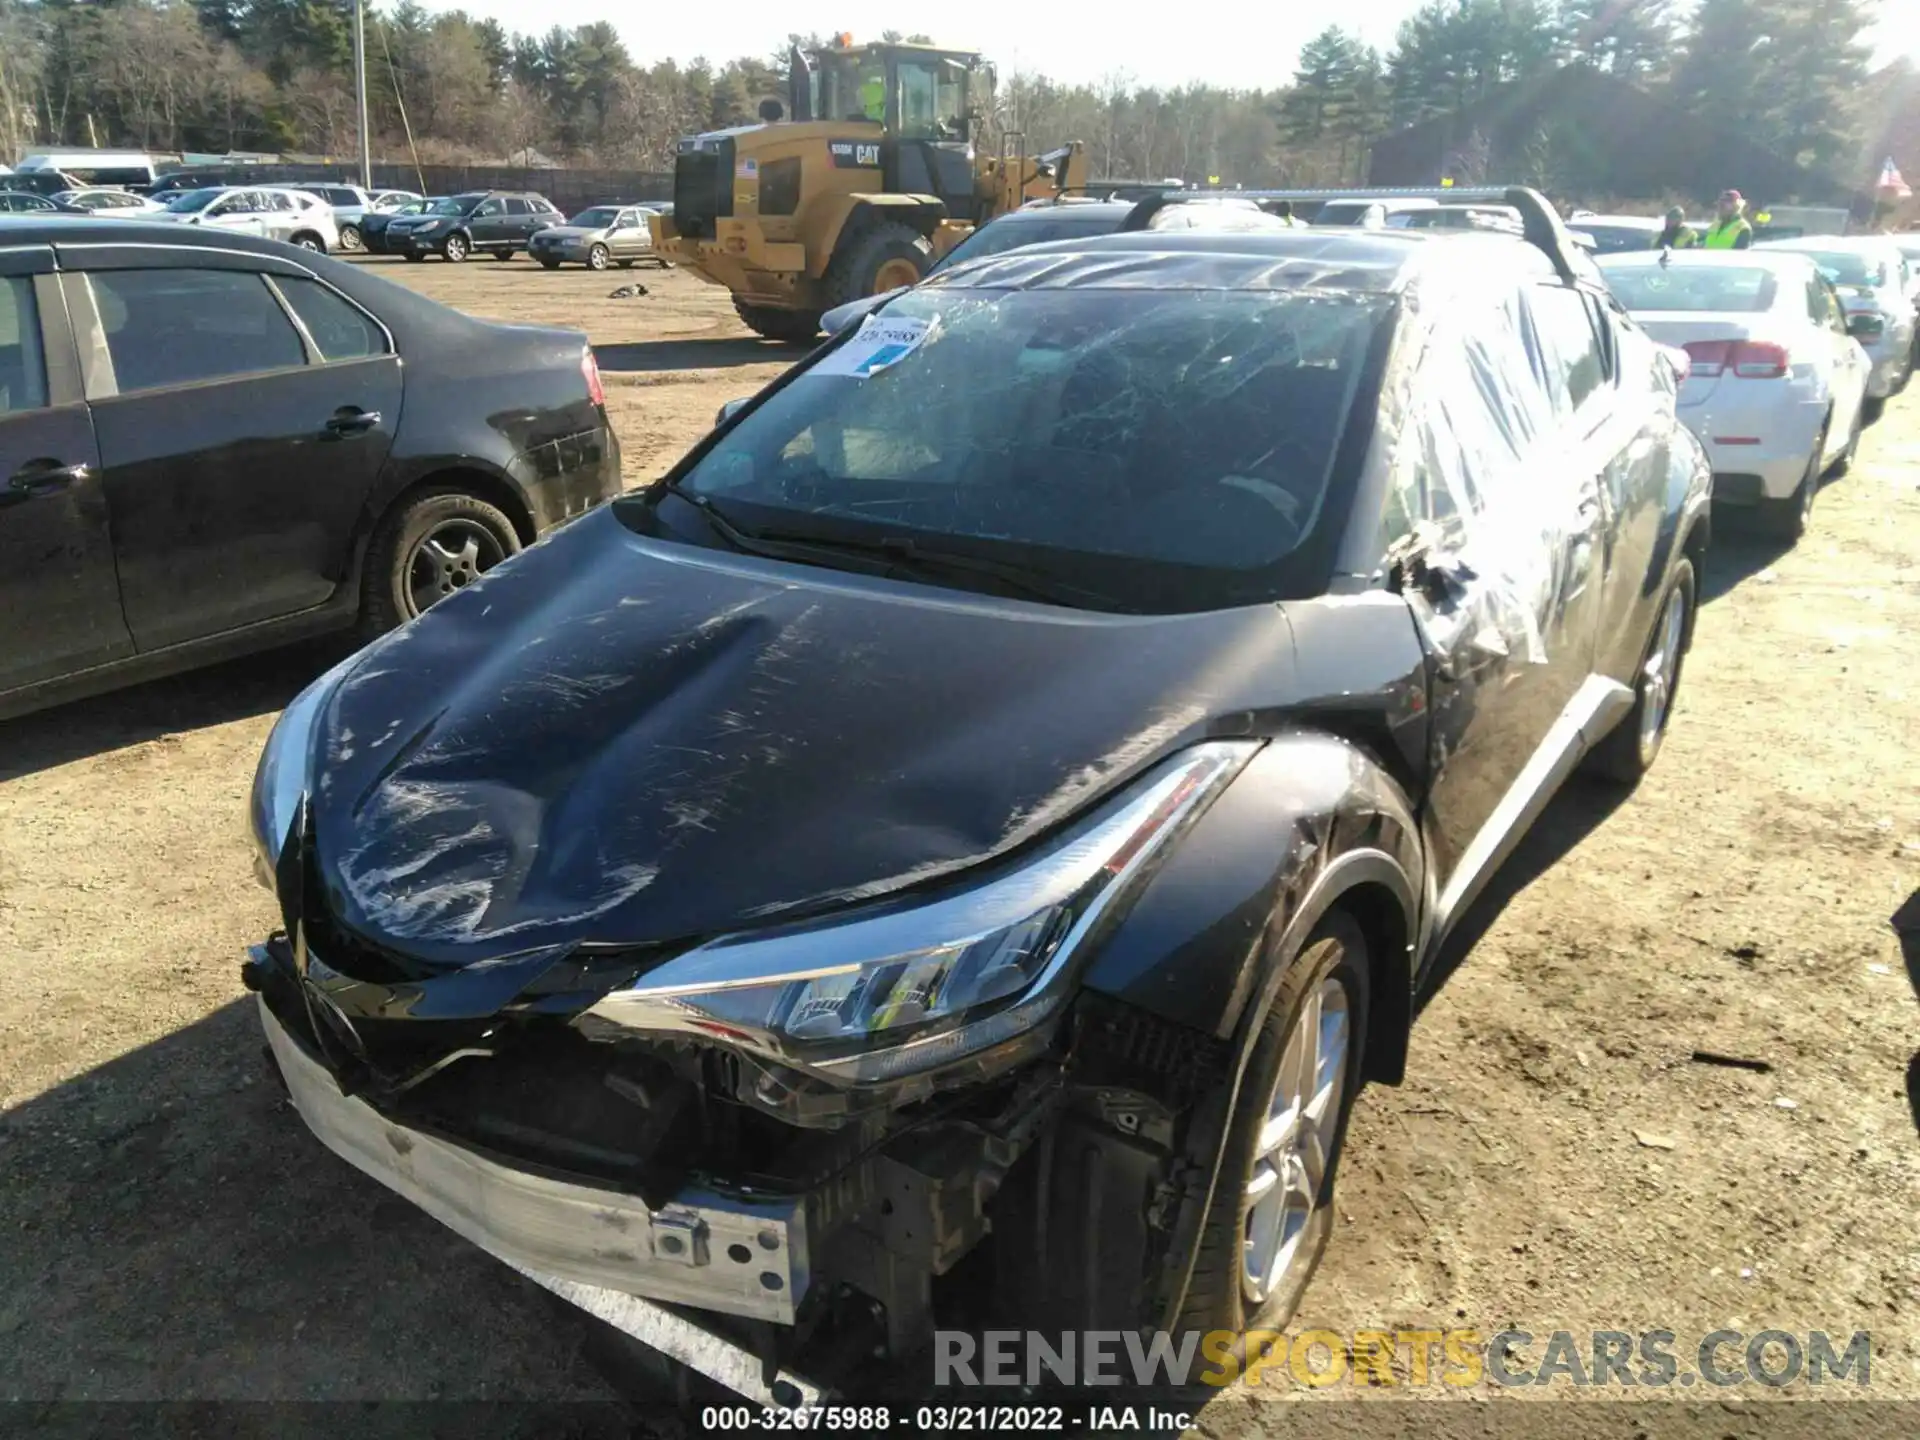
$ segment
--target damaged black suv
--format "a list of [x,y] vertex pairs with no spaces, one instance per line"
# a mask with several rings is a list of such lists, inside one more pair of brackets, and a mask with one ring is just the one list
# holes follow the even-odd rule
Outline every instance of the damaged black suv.
[[500,1258],[672,1351],[692,1321],[755,1352],[739,1371],[699,1363],[751,1391],[776,1369],[915,1348],[978,1296],[1027,1327],[1212,1329],[1284,1322],[1324,1246],[1345,1116],[1362,1081],[1400,1078],[1415,994],[1461,911],[1579,763],[1631,784],[1659,750],[1690,635],[1708,515],[1708,467],[1676,415],[1673,362],[1620,311],[1538,197],[1528,197],[1529,237],[1429,232],[1148,233],[1061,242],[963,264],[881,307],[734,413],[659,484],[585,516],[340,666],[289,706],[261,758],[252,825],[286,925],[245,968],[297,1108],[327,1145]]

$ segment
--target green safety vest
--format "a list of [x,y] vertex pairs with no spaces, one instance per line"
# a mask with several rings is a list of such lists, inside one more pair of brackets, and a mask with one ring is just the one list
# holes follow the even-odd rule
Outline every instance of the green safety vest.
[[877,121],[884,121],[885,97],[884,81],[877,79],[870,79],[862,84],[860,92],[862,107],[868,118]]
[[1751,236],[1753,226],[1743,217],[1737,217],[1729,222],[1716,221],[1709,229],[1704,240],[1704,248],[1723,249],[1738,248],[1738,243],[1743,236]]
[[[1673,248],[1690,248],[1699,244],[1699,237],[1690,226],[1682,224],[1671,244]],[[1653,248],[1663,248],[1667,244],[1664,230],[1656,238]]]

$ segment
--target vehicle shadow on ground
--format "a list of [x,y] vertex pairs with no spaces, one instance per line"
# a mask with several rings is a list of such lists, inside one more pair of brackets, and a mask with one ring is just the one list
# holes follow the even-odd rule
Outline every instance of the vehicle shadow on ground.
[[1700,604],[1706,604],[1725,596],[1740,584],[1765,571],[1785,557],[1792,549],[1791,543],[1759,533],[1745,517],[1717,515],[1714,520],[1714,530],[1700,585]]
[[[1917,888],[1889,919],[1897,937],[1906,970],[1916,998],[1920,998],[1920,888]],[[1916,1131],[1920,1134],[1920,1051],[1916,1051],[1909,1063],[1906,1074],[1906,1094]]]
[[1530,884],[1551,869],[1609,817],[1630,794],[1625,788],[1576,778],[1563,787],[1484,890],[1467,909],[1439,951],[1429,977],[1416,1000],[1416,1008],[1423,1011],[1510,904]]
[[756,338],[716,336],[600,345],[593,347],[598,367],[605,373],[650,373],[674,370],[716,370],[752,365],[787,364],[805,354],[808,347]]
[[351,649],[349,642],[338,638],[308,642],[61,705],[0,724],[6,742],[0,746],[0,783],[90,756],[153,740],[164,734],[188,731],[278,710]]
[[[301,1400],[510,1399],[574,1402],[613,1401],[541,1290],[323,1149],[305,1128],[268,1065],[252,1001],[231,1002],[200,1021],[98,1067],[0,1116],[0,1335],[0,1395],[22,1400],[169,1399]],[[556,1434],[549,1423],[482,1427],[488,1434]],[[630,1429],[568,1428],[565,1433],[631,1434]]]

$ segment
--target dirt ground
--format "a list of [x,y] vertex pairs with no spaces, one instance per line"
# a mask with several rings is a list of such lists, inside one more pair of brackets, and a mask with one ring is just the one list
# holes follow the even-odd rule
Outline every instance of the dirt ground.
[[[1622,804],[1581,786],[1562,795],[1474,917],[1467,953],[1420,1017],[1405,1086],[1360,1098],[1338,1201],[1342,1221],[1296,1323],[1301,1327],[1675,1330],[1873,1332],[1873,1395],[1920,1398],[1920,1253],[1913,1208],[1920,1191],[1920,935],[1906,960],[1890,918],[1920,887],[1920,790],[1913,771],[1920,689],[1920,386],[1868,432],[1858,467],[1824,492],[1808,538],[1787,554],[1727,532],[1717,544],[1670,742],[1649,782]],[[268,1082],[237,974],[241,949],[274,925],[274,907],[252,878],[244,815],[248,783],[275,712],[328,658],[308,646],[0,725],[0,1400],[602,1400],[610,1393],[578,1353],[579,1334],[531,1286],[322,1151]],[[793,357],[738,326],[722,294],[676,272],[546,273],[525,262],[377,263],[383,274],[486,317],[583,326],[599,353],[632,484],[661,472],[730,397],[750,393]],[[1200,1423],[1212,1435],[1273,1429],[1272,1392],[1240,1391],[1215,1401]],[[1696,1062],[1699,1049],[1766,1062],[1771,1074]],[[650,293],[616,301],[607,292],[636,281]]]

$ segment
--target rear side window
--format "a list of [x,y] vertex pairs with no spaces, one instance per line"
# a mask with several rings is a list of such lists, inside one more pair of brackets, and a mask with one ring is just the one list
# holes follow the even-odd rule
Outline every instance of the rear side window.
[[535,213],[536,208],[525,199],[511,198],[506,201],[507,213],[517,215],[524,215]]
[[30,281],[24,277],[0,277],[0,416],[45,407],[48,398],[40,342],[37,313]]
[[1529,290],[1529,301],[1546,368],[1546,381],[1558,407],[1565,412],[1577,410],[1603,383],[1608,372],[1602,342],[1596,330],[1593,313],[1585,297],[1576,289],[1542,284]]
[[168,387],[304,365],[305,353],[299,334],[259,273],[223,270],[159,269],[94,272],[88,277],[100,315],[119,390],[123,393]]
[[274,282],[311,336],[325,361],[342,361],[384,354],[387,348],[384,337],[372,321],[344,299],[315,280],[296,277],[275,276]]

